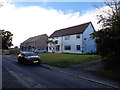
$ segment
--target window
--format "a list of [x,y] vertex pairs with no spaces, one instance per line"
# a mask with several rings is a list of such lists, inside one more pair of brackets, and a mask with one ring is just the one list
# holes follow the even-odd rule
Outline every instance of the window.
[[80,45],[76,45],[76,50],[80,50]]
[[34,53],[25,53],[25,56],[36,56],[36,54]]
[[60,45],[57,45],[56,47],[56,51],[59,51],[60,49]]
[[87,38],[84,38],[85,41]]
[[50,46],[49,49],[50,50],[52,50]]
[[70,40],[70,36],[65,36],[65,40]]
[[69,45],[67,45],[63,48],[65,48],[65,50],[71,50],[71,46]]
[[80,39],[80,34],[77,34],[76,37],[76,39]]

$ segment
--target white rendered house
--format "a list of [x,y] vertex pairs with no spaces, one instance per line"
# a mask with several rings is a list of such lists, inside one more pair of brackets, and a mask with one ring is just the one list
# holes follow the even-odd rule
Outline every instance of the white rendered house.
[[57,44],[56,44],[52,47],[54,47],[54,51],[53,49],[53,48],[52,49],[49,43],[48,44],[48,52],[53,52],[53,51],[56,53],[75,53],[84,54],[94,52],[96,51],[96,45],[95,40],[94,40],[90,38],[90,34],[94,32],[94,28],[91,22],[87,22],[89,23],[86,23],[79,25],[63,29],[55,31],[53,34],[51,34],[49,38],[48,39],[48,40],[57,41]]

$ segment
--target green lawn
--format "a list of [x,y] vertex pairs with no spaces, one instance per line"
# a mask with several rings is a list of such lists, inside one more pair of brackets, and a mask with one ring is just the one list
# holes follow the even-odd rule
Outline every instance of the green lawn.
[[101,58],[101,56],[97,55],[86,55],[72,54],[67,54],[53,53],[41,53],[36,55],[40,56],[42,58],[42,62],[50,65],[61,67],[65,67],[73,65],[78,64],[89,61],[94,60]]

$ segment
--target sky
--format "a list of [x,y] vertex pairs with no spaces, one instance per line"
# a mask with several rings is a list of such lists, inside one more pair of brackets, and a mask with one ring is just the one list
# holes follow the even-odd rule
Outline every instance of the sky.
[[97,15],[103,13],[99,11],[101,10],[96,9],[95,5],[96,6],[99,6],[100,8],[107,9],[104,3],[102,2],[62,2],[48,2],[47,0],[44,2],[27,2],[29,1],[17,2],[11,1],[7,2],[4,0],[0,1],[0,3],[4,6],[0,7],[0,29],[4,29],[7,31],[11,31],[11,32],[13,35],[13,42],[14,46],[19,46],[22,42],[31,37],[38,36],[36,35],[46,34],[49,36],[55,31],[61,29],[73,26],[82,24],[83,23],[90,22],[90,20],[97,31],[100,27],[97,23],[98,22]]

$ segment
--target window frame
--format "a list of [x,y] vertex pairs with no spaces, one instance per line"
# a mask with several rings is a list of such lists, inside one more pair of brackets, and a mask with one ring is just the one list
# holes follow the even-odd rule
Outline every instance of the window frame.
[[[79,39],[81,38],[81,34],[76,34],[76,39]],[[80,38],[78,38],[78,37],[79,37]]]
[[76,50],[79,51],[81,50],[81,45],[76,45]]
[[56,47],[56,51],[60,51],[60,45],[57,45]]
[[65,35],[65,40],[70,40],[70,35],[66,36]]

